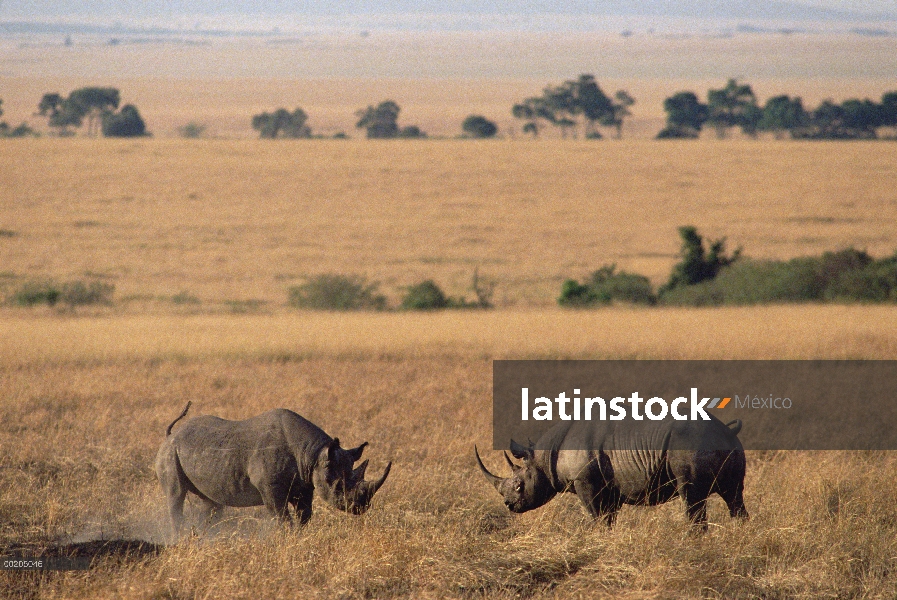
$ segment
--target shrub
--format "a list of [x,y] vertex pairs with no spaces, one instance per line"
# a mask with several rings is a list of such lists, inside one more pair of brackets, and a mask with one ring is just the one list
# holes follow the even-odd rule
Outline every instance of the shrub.
[[10,300],[13,303],[20,306],[32,306],[40,304],[46,304],[52,306],[58,302],[60,295],[60,290],[54,283],[47,281],[30,281],[23,284],[18,290],[14,292]]
[[368,284],[365,278],[360,276],[347,276],[335,274],[321,274],[310,278],[303,284],[290,288],[289,293],[289,304],[298,308],[325,310],[383,310],[387,304],[384,296],[376,294],[377,284],[373,283]]
[[480,115],[470,115],[462,122],[462,130],[467,136],[475,138],[493,138],[497,133],[498,129],[495,123]]
[[642,275],[624,272],[616,272],[616,265],[605,265],[591,275],[590,279],[583,284],[571,279],[564,282],[558,302],[562,306],[576,307],[610,303],[615,300],[636,304],[654,305],[656,301],[649,279]]
[[897,256],[879,260],[874,259],[864,252],[852,248],[836,252],[827,252],[820,256],[796,258],[788,261],[768,261],[744,260],[724,270],[716,278],[691,286],[681,286],[665,292],[661,299],[664,304],[701,306],[757,304],[761,303],[847,301],[874,302],[897,301]]
[[64,283],[60,285],[50,281],[30,281],[24,283],[12,296],[10,300],[14,304],[21,306],[34,306],[40,304],[45,304],[52,306],[62,303],[72,308],[80,305],[111,304],[114,291],[114,285],[96,281],[85,284],[81,281],[73,281]]
[[182,137],[188,139],[197,139],[202,138],[206,130],[206,126],[196,122],[191,122],[177,129]]
[[80,305],[111,304],[114,287],[114,285],[96,281],[85,284],[80,281],[67,282],[63,284],[61,290],[60,301],[72,307]]
[[425,280],[425,281],[409,287],[401,303],[401,308],[407,310],[432,310],[445,308],[449,306],[448,299],[440,288],[431,280]]
[[401,308],[408,310],[431,310],[447,308],[462,309],[485,309],[492,308],[491,299],[496,285],[492,282],[484,282],[479,278],[478,269],[475,268],[472,279],[471,288],[477,299],[469,303],[465,297],[458,298],[446,296],[436,283],[431,280],[426,280],[418,284],[406,288],[406,294],[401,303]]

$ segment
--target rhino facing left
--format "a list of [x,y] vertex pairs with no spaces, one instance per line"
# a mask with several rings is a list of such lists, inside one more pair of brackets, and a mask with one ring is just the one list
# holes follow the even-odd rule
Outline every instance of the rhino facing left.
[[377,481],[364,481],[368,460],[355,469],[354,464],[360,459],[367,442],[353,449],[342,449],[338,438],[332,438],[317,426],[296,413],[286,409],[274,409],[243,421],[232,421],[209,415],[189,419],[172,435],[173,426],[186,415],[192,403],[188,402],[183,412],[168,427],[155,461],[156,474],[167,497],[172,526],[177,536],[183,521],[183,506],[188,491],[198,497],[210,515],[219,511],[223,506],[244,507],[264,505],[272,515],[284,522],[291,522],[288,505],[294,506],[300,524],[305,524],[312,517],[312,498],[316,490],[328,504],[353,514],[362,514],[369,508],[372,498],[385,481],[391,469],[391,461]]

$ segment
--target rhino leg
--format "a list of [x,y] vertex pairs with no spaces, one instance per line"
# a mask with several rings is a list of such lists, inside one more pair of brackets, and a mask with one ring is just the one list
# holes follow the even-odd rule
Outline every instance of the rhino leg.
[[180,466],[176,450],[173,445],[169,444],[161,448],[156,460],[155,468],[161,487],[166,495],[172,528],[175,538],[179,537],[180,532],[183,522],[183,508],[186,496],[190,486],[188,481]]
[[737,485],[725,487],[719,490],[719,494],[725,501],[730,512],[730,516],[734,518],[748,519],[749,515],[744,504],[743,495],[743,483],[739,482]]
[[614,489],[603,484],[597,485],[589,481],[581,480],[576,480],[573,486],[577,495],[589,514],[595,519],[603,517],[608,527],[612,527],[615,521],[617,512],[620,507],[620,500],[619,493]]
[[709,495],[709,486],[699,484],[695,482],[683,481],[680,478],[678,487],[680,496],[685,503],[687,516],[693,525],[700,527],[702,531],[707,531],[706,501]]
[[205,497],[200,496],[200,500],[202,504],[202,510],[205,522],[211,525],[217,523],[220,518],[223,507],[224,506]]
[[298,520],[300,525],[304,525],[311,519],[312,513],[312,493],[297,496],[291,499],[290,502],[293,506],[296,512]]

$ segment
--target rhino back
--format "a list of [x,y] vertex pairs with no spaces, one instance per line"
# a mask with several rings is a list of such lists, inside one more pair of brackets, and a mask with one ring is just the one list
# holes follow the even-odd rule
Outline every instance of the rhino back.
[[731,452],[738,454],[743,464],[743,450],[737,436],[717,418],[707,421],[679,421],[667,419],[662,421],[603,421],[581,422],[567,425],[561,437],[556,432],[552,447],[556,449],[554,460],[556,479],[561,486],[568,485],[577,479],[586,478],[617,488],[626,503],[663,503],[674,495],[676,476],[702,470],[713,471],[717,462],[724,463]]
[[197,417],[184,424],[173,437],[182,470],[193,486],[203,495],[216,502],[231,506],[255,506],[263,503],[257,487],[259,483],[283,485],[311,485],[311,474],[318,452],[331,439],[318,428],[292,411],[276,409],[242,421],[231,421],[212,416]]

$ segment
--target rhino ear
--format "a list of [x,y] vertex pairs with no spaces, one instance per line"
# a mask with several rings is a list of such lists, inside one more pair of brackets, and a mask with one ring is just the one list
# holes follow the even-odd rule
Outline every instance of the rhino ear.
[[525,447],[511,439],[510,446],[511,454],[516,458],[526,462],[531,461],[534,457],[534,452],[532,447]]
[[351,455],[353,464],[360,459],[365,448],[368,444],[368,442],[365,442],[356,448],[352,449],[348,449],[347,452]]
[[340,443],[338,438],[333,438],[327,447],[327,455],[328,461],[334,462],[336,458],[336,453],[340,448]]

